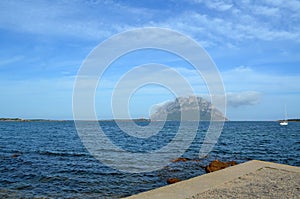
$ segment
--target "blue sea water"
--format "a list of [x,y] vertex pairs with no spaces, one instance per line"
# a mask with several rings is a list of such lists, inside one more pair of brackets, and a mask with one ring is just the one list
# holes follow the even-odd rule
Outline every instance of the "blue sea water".
[[[74,122],[69,122],[0,122],[0,198],[28,198],[39,197],[62,198],[120,198],[166,185],[168,178],[178,177],[182,180],[204,174],[204,168],[211,160],[218,159],[224,161],[236,161],[240,163],[254,159],[286,164],[300,166],[300,123],[291,123],[287,126],[283,127],[276,122],[226,122],[218,142],[205,159],[198,159],[198,153],[209,123],[201,121],[196,137],[190,146],[182,156],[191,160],[186,162],[171,162],[161,170],[144,173],[125,173],[109,167],[99,161],[88,152],[82,143],[76,131]],[[146,140],[134,139],[123,133],[114,122],[100,122],[100,126],[105,130],[106,135],[121,147],[127,150],[147,153],[160,148],[172,140],[178,129],[178,122],[167,122],[162,130],[156,135]],[[112,160],[117,152],[112,152]],[[147,125],[144,121],[138,125]],[[126,164],[126,157],[124,157],[124,164]],[[186,130],[190,129],[187,123]]]

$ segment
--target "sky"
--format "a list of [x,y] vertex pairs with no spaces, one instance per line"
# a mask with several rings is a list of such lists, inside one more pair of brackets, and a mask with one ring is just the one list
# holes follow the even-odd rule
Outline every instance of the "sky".
[[[300,118],[300,1],[294,0],[285,1],[281,0],[241,1],[168,0],[164,1],[156,0],[113,0],[67,1],[63,0],[43,1],[0,1],[0,117],[40,118],[57,119],[72,119],[72,98],[75,78],[84,60],[95,47],[112,36],[121,32],[146,27],[154,27],[165,28],[177,31],[191,38],[204,48],[216,65],[223,80],[227,98],[227,107],[226,116],[231,120],[277,120],[283,118],[285,104],[289,118]],[[156,50],[144,50],[140,52],[133,52],[117,60],[105,73],[101,80],[101,85],[97,89],[95,106],[99,119],[107,119],[112,118],[110,106],[111,94],[118,80],[128,71],[138,65],[150,63],[161,63],[173,68],[181,73],[189,80],[198,95],[208,96],[203,81],[191,66],[173,54]],[[171,92],[160,86],[151,85],[139,88],[129,100],[130,114],[133,118],[148,117],[152,106],[175,98]],[[140,73],[140,77],[151,74],[151,70]],[[167,76],[161,78],[173,78]]]

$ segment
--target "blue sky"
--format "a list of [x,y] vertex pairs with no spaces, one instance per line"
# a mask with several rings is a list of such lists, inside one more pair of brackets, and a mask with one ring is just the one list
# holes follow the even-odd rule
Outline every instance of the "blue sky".
[[[157,0],[149,1],[144,0],[104,1],[0,1],[0,117],[42,118],[61,119],[72,119],[72,95],[74,80],[82,62],[94,47],[111,36],[123,31],[144,27],[155,27],[168,28],[182,33],[192,38],[204,47],[216,64],[221,73],[228,98],[227,116],[232,120],[274,120],[283,118],[283,108],[286,103],[289,117],[300,118],[300,11],[300,1],[291,0],[233,1],[176,0],[162,1]],[[111,118],[110,111],[105,100],[113,87],[114,82],[130,67],[151,62],[161,62],[169,65],[191,78],[196,89],[201,83],[191,69],[182,61],[161,52],[140,52],[138,60],[131,57],[123,58],[106,72],[104,88],[99,88],[97,96],[98,100],[96,106],[100,118]],[[146,87],[139,90],[131,99],[130,112],[133,117],[147,116],[150,106],[174,98],[169,92],[161,88]]]

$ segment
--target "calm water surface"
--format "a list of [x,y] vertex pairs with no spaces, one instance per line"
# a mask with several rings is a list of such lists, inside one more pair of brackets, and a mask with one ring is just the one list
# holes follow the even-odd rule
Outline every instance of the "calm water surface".
[[[206,158],[199,161],[197,156],[208,125],[205,121],[200,124],[196,138],[182,157],[198,160],[195,161],[171,163],[162,170],[147,173],[131,174],[121,172],[106,166],[90,155],[81,142],[73,122],[0,122],[0,197],[23,197],[27,198],[38,197],[71,198],[92,198],[96,197],[111,198],[119,198],[166,185],[166,179],[173,177],[177,177],[183,180],[205,173],[204,168],[209,162],[215,159],[226,161],[234,160],[240,163],[250,160],[255,159],[300,166],[300,123],[290,123],[285,127],[281,127],[277,122],[226,122],[222,133],[214,149]],[[127,150],[134,152],[149,152],[161,148],[174,137],[178,128],[178,122],[167,122],[162,130],[156,135],[146,140],[135,139],[123,133],[114,122],[100,122],[101,127],[109,137],[114,139],[114,143]],[[112,161],[116,153],[112,152]],[[185,127],[188,133],[189,126]],[[126,156],[123,163],[126,164]]]

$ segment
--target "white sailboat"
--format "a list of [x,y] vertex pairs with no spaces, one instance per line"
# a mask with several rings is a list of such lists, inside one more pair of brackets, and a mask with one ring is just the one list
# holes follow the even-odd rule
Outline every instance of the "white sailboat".
[[285,107],[285,119],[282,121],[280,123],[281,126],[287,126],[288,124],[287,117],[286,104]]

